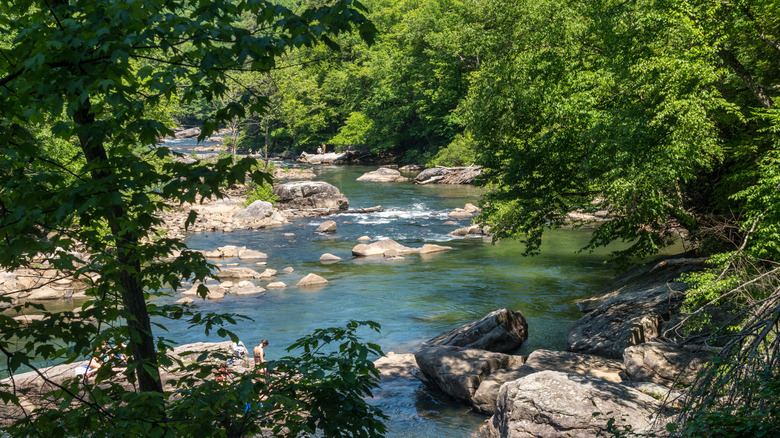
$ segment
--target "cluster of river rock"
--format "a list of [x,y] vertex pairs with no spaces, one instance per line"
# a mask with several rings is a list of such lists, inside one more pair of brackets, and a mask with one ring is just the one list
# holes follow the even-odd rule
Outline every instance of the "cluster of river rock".
[[581,303],[585,315],[568,330],[568,351],[537,350],[526,356],[511,355],[526,339],[529,328],[521,312],[507,309],[499,309],[472,323],[459,327],[425,342],[412,354],[391,354],[375,362],[387,380],[414,376],[430,387],[472,406],[473,410],[491,416],[476,436],[488,438],[595,436],[605,430],[611,418],[620,430],[629,424],[634,433],[664,435],[666,424],[672,420],[684,394],[684,388],[692,383],[701,367],[710,359],[711,350],[704,346],[690,345],[684,349],[657,340],[662,333],[668,339],[682,316],[679,311],[687,285],[676,280],[682,274],[702,267],[698,260],[670,259],[635,268],[618,277],[592,298]]
[[[636,268],[620,276],[592,298],[579,304],[585,314],[568,332],[568,351],[537,350],[526,357],[513,354],[527,338],[529,327],[521,312],[501,308],[478,320],[424,342],[414,354],[390,354],[376,361],[384,380],[417,378],[432,388],[472,406],[474,410],[491,417],[477,435],[487,437],[593,436],[605,428],[610,417],[631,426],[635,432],[661,434],[685,385],[690,384],[700,366],[707,361],[709,353],[691,348],[684,350],[656,340],[662,332],[667,340],[678,318],[687,285],[676,280],[682,274],[702,266],[685,260],[667,260]],[[322,216],[349,210],[349,201],[333,185],[316,181],[292,181],[275,186],[276,205],[258,200],[247,206],[239,196],[189,205],[162,214],[165,229],[173,236],[184,236],[184,232],[221,231],[262,228],[285,223],[292,217]],[[204,257],[220,263],[213,280],[181,292],[181,301],[223,298],[226,294],[245,295],[262,293],[266,290],[255,282],[266,279],[265,288],[288,287],[276,276],[294,273],[290,267],[278,271],[267,267],[267,254],[243,247],[227,246],[204,252]],[[83,280],[68,278],[43,268],[0,273],[0,290],[16,302],[50,300],[78,297],[86,287]],[[48,403],[39,396],[70,377],[75,363],[11,377],[23,400],[24,409],[1,404],[2,417],[10,419]],[[352,250],[353,257],[382,257],[389,259],[447,251],[451,248],[432,244],[413,249],[388,239],[374,242],[363,236]],[[478,169],[464,168],[451,171],[436,169],[418,174],[419,183],[460,181]],[[365,181],[394,182],[406,179],[395,169],[382,168],[359,177]],[[309,163],[345,163],[346,154],[303,155],[301,159]],[[227,343],[185,345],[170,354],[186,351],[227,351]],[[297,280],[296,287],[322,287],[328,280],[310,273]],[[477,225],[452,231],[455,236],[486,236],[486,229]],[[449,214],[456,219],[478,215],[480,209],[469,204]],[[316,231],[324,233],[335,232],[336,222],[324,221]],[[190,211],[198,212],[198,219],[186,231],[183,224]],[[232,266],[234,260],[254,261],[258,269]],[[293,179],[309,179],[307,171],[295,169],[288,174]],[[322,263],[340,262],[340,258],[326,253],[319,258]],[[368,213],[381,210],[381,205],[355,211]],[[17,314],[16,319],[31,318]]]

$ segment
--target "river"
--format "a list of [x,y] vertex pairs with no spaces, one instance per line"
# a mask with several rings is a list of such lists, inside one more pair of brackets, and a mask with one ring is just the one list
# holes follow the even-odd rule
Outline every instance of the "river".
[[[383,206],[384,212],[367,214],[340,214],[328,217],[296,220],[287,225],[262,230],[191,234],[186,240],[191,249],[211,250],[224,245],[239,245],[268,253],[267,267],[279,270],[293,266],[293,274],[280,274],[273,280],[288,283],[287,289],[268,290],[264,296],[227,297],[219,301],[198,301],[199,308],[205,311],[234,312],[249,316],[254,321],[240,323],[234,330],[249,348],[265,338],[271,341],[266,354],[269,360],[287,354],[282,348],[319,327],[341,326],[349,319],[372,320],[381,324],[381,333],[365,333],[365,339],[380,345],[385,352],[410,353],[423,341],[463,323],[471,322],[500,307],[522,311],[529,323],[529,338],[517,354],[527,354],[536,349],[565,349],[566,330],[581,314],[574,302],[597,291],[615,272],[605,264],[607,251],[575,255],[589,237],[588,231],[559,230],[546,235],[541,256],[522,257],[522,245],[514,240],[494,244],[481,238],[454,238],[446,233],[468,224],[469,220],[455,220],[458,225],[447,225],[449,211],[477,201],[480,193],[475,187],[359,182],[355,178],[376,167],[350,166],[318,166],[313,168],[319,179],[335,185],[349,199],[351,208]],[[387,437],[470,437],[487,418],[471,413],[468,407],[431,392],[415,380],[380,387],[373,399],[389,416]],[[454,247],[452,251],[425,256],[411,255],[402,260],[351,259],[351,250],[365,234],[373,239],[391,238],[404,245],[418,247],[427,242]],[[168,337],[179,343],[219,340],[214,333],[205,337],[201,330],[178,323],[167,323]],[[316,290],[300,290],[293,285],[307,273],[316,273],[330,282]],[[335,220],[339,228],[335,234],[319,234],[314,231],[325,219]],[[327,251],[344,259],[326,266],[317,260]],[[252,261],[240,265],[259,269]]]

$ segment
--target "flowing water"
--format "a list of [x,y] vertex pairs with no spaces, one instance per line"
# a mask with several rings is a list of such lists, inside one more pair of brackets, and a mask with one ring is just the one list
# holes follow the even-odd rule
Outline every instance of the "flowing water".
[[[605,263],[608,251],[575,255],[589,239],[588,231],[559,230],[546,235],[541,256],[522,257],[522,244],[507,240],[494,245],[482,238],[454,238],[446,233],[469,224],[469,219],[454,220],[447,213],[479,198],[480,190],[469,186],[415,185],[410,182],[387,184],[355,181],[357,177],[376,167],[352,166],[315,166],[316,179],[332,183],[350,200],[350,208],[383,206],[384,212],[364,214],[340,214],[328,217],[295,220],[285,225],[262,230],[191,234],[186,238],[189,248],[208,251],[224,245],[243,246],[268,253],[267,267],[280,272],[274,280],[287,283],[287,289],[270,289],[263,295],[236,297],[230,295],[219,301],[196,301],[202,311],[242,313],[252,319],[231,328],[250,349],[262,339],[269,339],[266,356],[270,360],[286,355],[284,347],[318,328],[342,326],[350,319],[371,320],[381,324],[381,333],[365,331],[364,340],[379,344],[385,352],[411,353],[424,341],[464,323],[471,322],[502,306],[522,312],[529,324],[529,338],[516,354],[527,354],[537,349],[566,349],[566,329],[581,315],[574,301],[590,296],[615,274]],[[464,405],[428,390],[413,379],[392,381],[376,391],[371,401],[380,406],[389,417],[387,437],[469,437],[487,420]],[[353,259],[350,251],[364,234],[373,239],[391,238],[406,246],[418,247],[428,242],[453,247],[451,251],[424,256],[410,255],[401,260]],[[207,337],[199,327],[191,328],[184,322],[158,321],[169,329],[165,336],[179,344],[206,341],[223,341],[213,332]],[[315,289],[298,289],[294,283],[310,272],[326,278],[329,284]],[[315,228],[328,218],[337,221],[338,228],[335,234],[316,234]],[[344,259],[334,264],[319,263],[319,257],[327,251]],[[188,153],[194,142],[185,140],[167,144]],[[264,268],[251,262],[222,260],[259,270]],[[281,274],[284,267],[294,267],[294,273]],[[179,297],[161,298],[162,302],[172,302]],[[270,281],[256,281],[263,287]]]
[[[446,233],[469,224],[469,220],[455,220],[456,225],[446,225],[449,211],[478,199],[480,192],[474,187],[360,182],[355,178],[376,167],[348,166],[314,166],[318,179],[335,185],[350,200],[350,208],[384,206],[382,213],[340,214],[324,218],[300,219],[286,225],[263,230],[192,234],[186,239],[190,249],[211,250],[224,245],[239,245],[268,253],[267,267],[280,271],[287,266],[296,270],[272,280],[288,283],[287,289],[269,290],[263,296],[228,297],[219,301],[198,301],[203,311],[236,312],[249,316],[253,321],[240,323],[234,330],[249,348],[265,338],[271,341],[266,354],[270,360],[286,354],[282,348],[316,328],[341,326],[350,319],[373,320],[381,324],[381,333],[365,332],[365,340],[379,344],[385,352],[407,353],[414,351],[421,342],[458,325],[473,321],[500,307],[522,311],[529,323],[529,338],[517,354],[527,354],[536,349],[565,349],[566,330],[581,315],[574,301],[589,296],[615,274],[605,263],[608,251],[576,255],[575,250],[584,246],[589,236],[587,231],[560,230],[547,234],[541,256],[522,257],[522,244],[508,240],[494,245],[481,238],[454,238]],[[417,381],[397,382],[383,386],[372,399],[390,416],[388,437],[468,437],[487,419],[470,412],[468,407],[431,392]],[[402,260],[352,259],[351,250],[364,234],[374,239],[391,238],[404,245],[418,247],[429,242],[453,247],[452,251],[425,256],[411,255]],[[220,340],[213,334],[205,337],[200,329],[167,323],[167,336],[179,343]],[[301,290],[293,285],[307,273],[316,273],[330,282],[322,288]],[[317,234],[314,229],[326,219],[335,220],[339,228],[335,234]],[[331,253],[344,259],[331,265],[318,262],[322,253]],[[250,262],[228,260],[250,268],[263,269]],[[268,281],[255,282],[264,286]]]

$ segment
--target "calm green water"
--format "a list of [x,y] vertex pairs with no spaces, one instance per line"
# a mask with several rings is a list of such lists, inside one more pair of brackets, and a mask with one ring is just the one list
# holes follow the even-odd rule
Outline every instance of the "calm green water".
[[[477,200],[480,192],[471,187],[356,182],[357,177],[375,167],[314,167],[319,179],[335,184],[349,199],[351,208],[383,205],[385,212],[370,214],[344,214],[328,217],[337,222],[338,232],[327,236],[314,231],[324,218],[298,220],[288,225],[265,230],[194,234],[188,237],[188,245],[194,249],[210,250],[222,245],[239,245],[266,252],[269,256],[267,267],[280,270],[291,265],[296,272],[279,275],[275,280],[291,285],[283,290],[269,290],[264,296],[232,297],[198,304],[202,310],[243,313],[254,320],[238,326],[235,331],[248,346],[267,338],[270,342],[267,355],[270,360],[285,354],[282,348],[316,328],[342,325],[349,319],[369,319],[382,324],[381,334],[366,333],[366,339],[380,344],[385,352],[412,353],[421,342],[458,325],[472,321],[502,306],[523,312],[529,323],[529,339],[518,353],[527,354],[536,349],[564,349],[567,329],[581,315],[574,302],[595,292],[615,273],[604,263],[607,252],[575,255],[588,239],[587,231],[559,231],[548,234],[541,257],[522,258],[522,246],[516,242],[502,242],[495,245],[482,239],[453,238],[446,233],[468,224],[468,220],[456,220],[457,225],[444,225],[451,210]],[[486,420],[470,412],[468,408],[425,389],[421,384],[412,381],[392,383],[377,391],[374,400],[391,417],[389,437],[468,437]],[[408,246],[436,243],[453,247],[452,251],[421,257],[414,254],[396,262],[382,259],[351,259],[351,250],[363,234],[375,239],[390,238]],[[167,323],[168,337],[182,343],[220,340],[214,336],[205,337],[200,330]],[[293,285],[308,272],[328,278],[329,284],[316,290],[300,290]],[[341,262],[325,265],[317,260],[326,251],[343,258]],[[250,262],[241,265],[261,269]]]

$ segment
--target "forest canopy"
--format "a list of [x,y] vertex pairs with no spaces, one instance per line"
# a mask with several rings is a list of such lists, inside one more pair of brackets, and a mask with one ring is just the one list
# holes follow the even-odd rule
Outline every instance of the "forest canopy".
[[[141,390],[160,394],[156,352],[166,344],[154,345],[145,298],[186,278],[202,278],[210,273],[202,258],[186,250],[173,262],[160,261],[184,246],[173,239],[148,239],[170,198],[182,202],[220,194],[222,187],[251,175],[256,182],[269,181],[250,160],[218,162],[215,166],[184,166],[166,159],[168,150],[148,148],[177,126],[200,125],[202,139],[221,126],[232,127],[238,148],[301,152],[325,143],[337,150],[360,149],[397,162],[436,165],[479,165],[484,169],[479,183],[488,188],[480,218],[498,238],[521,239],[530,255],[538,252],[545,230],[571,224],[569,213],[607,211],[611,220],[598,225],[584,250],[624,241],[616,260],[632,260],[653,255],[674,242],[684,241],[691,257],[706,258],[708,270],[685,279],[695,286],[685,299],[688,311],[719,304],[738,316],[717,331],[724,361],[715,378],[703,381],[690,432],[738,417],[707,416],[706,412],[757,412],[755,424],[771,423],[780,393],[715,400],[705,397],[711,388],[776,387],[780,314],[780,124],[780,3],[773,0],[573,0],[399,0],[271,2],[261,1],[0,1],[0,134],[3,138],[0,264],[7,269],[36,263],[36,255],[47,254],[57,270],[101,273],[92,293],[101,305],[84,311],[97,318],[129,321],[118,325],[116,337],[130,339]],[[72,359],[93,349],[95,340],[73,330],[70,315],[52,316],[46,336],[72,339],[71,350],[56,350],[44,343],[29,346],[24,355],[8,355],[12,371],[39,355]],[[182,310],[150,308],[168,317],[193,318],[211,328],[233,316],[194,316]],[[165,427],[161,398],[150,397],[155,427]],[[23,328],[3,318],[3,333],[34,334],[35,325]],[[78,244],[92,249],[89,262],[70,251]],[[713,403],[729,402],[730,411]]]

